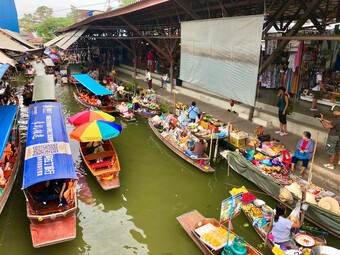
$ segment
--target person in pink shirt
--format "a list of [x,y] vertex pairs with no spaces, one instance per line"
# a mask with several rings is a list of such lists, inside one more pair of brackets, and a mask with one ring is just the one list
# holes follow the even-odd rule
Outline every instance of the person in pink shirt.
[[149,52],[147,54],[147,66],[150,71],[152,71],[153,62],[153,58],[154,56],[152,52],[151,51],[150,49]]

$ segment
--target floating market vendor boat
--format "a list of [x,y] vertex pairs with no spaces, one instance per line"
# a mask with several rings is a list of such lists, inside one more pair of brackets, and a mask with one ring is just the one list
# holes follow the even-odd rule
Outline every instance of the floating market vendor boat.
[[[113,145],[110,139],[119,135],[122,130],[121,126],[113,122],[101,120],[96,120],[84,123],[71,132],[70,136],[71,138],[79,141],[81,154],[87,166],[91,172],[96,178],[98,182],[104,190],[108,190],[120,187],[119,174],[120,166],[117,154]],[[106,139],[103,142],[102,139]],[[96,111],[93,112],[95,115]]]
[[[71,76],[78,81],[85,87],[95,95],[98,96],[109,96],[114,95],[114,93],[104,87],[90,77],[89,75],[85,74],[79,74],[75,75]],[[75,99],[80,103],[85,106],[88,107],[95,107],[100,110],[109,113],[116,112],[116,103],[112,102],[109,99],[108,102],[102,102],[102,106],[95,105],[90,102],[87,101],[81,97],[80,93],[76,92],[73,93]]]
[[194,158],[185,153],[185,151],[180,149],[179,147],[171,143],[169,140],[162,136],[161,132],[157,130],[157,128],[153,125],[152,121],[153,120],[149,118],[148,123],[151,129],[160,140],[169,148],[175,153],[183,159],[195,167],[204,172],[209,173],[213,173],[215,170],[210,166],[209,161],[210,163],[210,158],[206,155],[205,154],[203,158]]
[[[221,155],[228,160],[228,164],[233,170],[254,183],[254,184],[280,202],[282,202],[279,198],[281,189],[293,183],[293,178],[297,184],[302,187],[306,187],[308,193],[312,193],[319,202],[324,198],[332,200],[332,202],[339,206],[340,198],[335,194],[295,176],[290,174],[288,178],[283,178],[281,174],[270,173],[268,167],[266,166],[261,170],[243,156],[236,152],[221,152]],[[340,214],[337,212],[333,212],[318,205],[317,201],[313,202],[308,202],[307,200],[308,208],[305,213],[305,218],[312,223],[339,238],[340,238]],[[291,209],[295,208],[296,202],[301,199],[296,194],[292,193],[293,203],[284,202],[285,206]]]
[[27,216],[30,221],[30,229],[33,246],[36,248],[72,240],[76,237],[76,211],[77,207],[76,188],[76,182],[77,178],[69,144],[61,107],[60,103],[50,102],[38,102],[40,103],[31,104],[29,110],[29,117],[22,189],[26,199],[26,204]]
[[[222,254],[223,249],[226,243],[222,242],[227,239],[228,235],[228,229],[217,221],[216,219],[212,219],[206,218],[196,210],[192,211],[177,217],[177,220],[192,239],[205,255],[213,255]],[[247,242],[243,241],[243,238],[239,237],[233,232],[231,230],[229,238],[229,245],[231,240],[234,243],[228,247],[237,249],[246,250],[246,254],[254,255],[258,255],[262,254]],[[219,241],[208,238],[213,232],[218,232],[218,236],[221,237]],[[222,245],[218,244],[222,243]]]
[[9,105],[5,106],[0,106],[0,126],[1,130],[0,137],[0,160],[6,152],[6,146],[8,141],[14,141],[15,143],[16,152],[10,156],[9,160],[10,166],[11,164],[10,170],[4,170],[4,176],[6,179],[5,183],[1,183],[0,186],[1,191],[0,198],[0,215],[4,208],[6,203],[14,184],[16,178],[20,163],[21,149],[21,135],[19,127],[17,124],[18,122],[18,113],[19,109],[17,105]]
[[118,107],[117,105],[117,109],[119,113],[119,116],[125,120],[125,121],[130,122],[135,122],[136,120],[136,119],[133,112],[132,111],[129,107],[125,102],[122,102]]
[[[149,93],[144,96],[144,98],[141,96],[138,97],[133,99],[133,107],[134,113],[135,113],[145,118],[148,118],[161,114],[160,107],[157,103],[157,94],[155,93]],[[142,93],[144,92],[139,92]]]

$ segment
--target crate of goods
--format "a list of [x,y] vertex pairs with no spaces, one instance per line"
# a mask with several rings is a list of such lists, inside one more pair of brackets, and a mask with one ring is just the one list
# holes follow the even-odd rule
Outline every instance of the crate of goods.
[[230,136],[230,143],[236,147],[244,147],[246,144],[246,138],[240,139],[238,139],[232,136]]

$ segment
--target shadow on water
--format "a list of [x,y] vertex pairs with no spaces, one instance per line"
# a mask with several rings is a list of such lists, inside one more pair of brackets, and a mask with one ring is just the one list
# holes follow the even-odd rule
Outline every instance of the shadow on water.
[[[23,159],[16,182],[6,206],[0,217],[1,226],[0,231],[0,254],[143,254],[201,254],[200,250],[177,222],[176,217],[189,211],[196,209],[207,217],[219,218],[221,200],[227,198],[231,187],[225,185],[225,181],[239,186],[243,185],[251,189],[258,190],[254,185],[239,175],[231,171],[227,178],[227,164],[224,160],[215,166],[216,174],[207,174],[199,171],[171,152],[152,132],[144,119],[138,118],[137,123],[127,123],[117,117],[116,122],[123,125],[124,129],[120,136],[112,140],[119,157],[121,168],[120,178],[121,182],[120,188],[109,191],[103,191],[95,179],[86,168],[79,153],[78,142],[70,139],[70,144],[77,173],[79,180],[77,189],[78,197],[77,237],[73,241],[38,249],[32,247],[29,229],[29,222],[27,218],[24,197],[20,188],[22,181]],[[86,108],[75,101],[72,95],[73,87],[56,85],[57,99],[62,105],[68,134],[74,128],[66,122],[67,118]],[[247,227],[242,226],[249,221],[241,213],[233,222],[235,232],[244,237],[254,246],[268,254],[272,253],[257,246],[263,243],[251,226]],[[28,115],[28,108],[21,105],[21,115],[20,126],[23,131],[23,143],[25,140]],[[265,195],[257,195],[261,198],[266,200],[270,206],[274,207],[277,202]],[[17,93],[21,95],[23,80],[18,80],[14,85]],[[336,239],[330,238],[329,243],[335,245]]]

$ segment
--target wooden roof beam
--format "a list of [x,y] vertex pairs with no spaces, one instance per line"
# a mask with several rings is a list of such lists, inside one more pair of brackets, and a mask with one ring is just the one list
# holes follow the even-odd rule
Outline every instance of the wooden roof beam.
[[[313,1],[305,11],[301,17],[301,21],[300,19],[293,27],[293,28],[286,33],[286,36],[291,36],[295,35],[298,31],[305,23],[312,12],[319,5],[322,0],[313,0]],[[260,67],[259,71],[259,75],[260,74],[266,70],[266,69],[275,59],[284,49],[289,42],[289,40],[282,40],[277,47],[273,53],[264,61]]]
[[170,61],[172,61],[172,59],[170,55],[169,55],[165,52],[157,45],[150,39],[146,36],[137,28],[133,25],[126,19],[122,16],[119,16],[120,19],[129,26],[133,30],[144,39],[151,45],[160,53]]
[[175,0],[175,1],[188,15],[192,17],[192,19],[196,20],[200,19],[200,16],[193,10],[184,2],[181,0]]
[[[317,20],[313,14],[312,12],[309,16],[310,19],[314,25],[318,30],[321,34],[324,33],[324,29]],[[304,0],[298,0],[298,1],[302,6],[305,9],[307,9],[307,5],[306,5]]]

